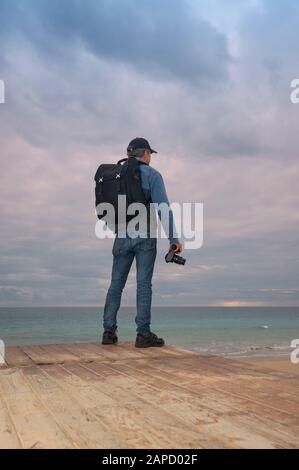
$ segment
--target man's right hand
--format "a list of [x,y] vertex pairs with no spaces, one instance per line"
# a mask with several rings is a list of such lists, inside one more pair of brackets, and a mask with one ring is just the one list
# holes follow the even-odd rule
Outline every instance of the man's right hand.
[[183,249],[183,247],[181,243],[176,243],[175,246],[176,246],[175,253],[181,253]]

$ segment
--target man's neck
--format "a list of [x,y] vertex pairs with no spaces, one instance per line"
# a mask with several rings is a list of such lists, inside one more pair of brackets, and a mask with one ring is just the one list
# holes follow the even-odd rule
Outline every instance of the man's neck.
[[148,164],[146,161],[145,162],[143,158],[137,157],[133,157],[140,162],[149,166],[149,162]]

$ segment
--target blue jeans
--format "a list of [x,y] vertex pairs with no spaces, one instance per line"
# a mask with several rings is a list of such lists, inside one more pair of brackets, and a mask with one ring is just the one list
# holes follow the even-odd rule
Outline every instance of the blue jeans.
[[116,237],[114,243],[112,251],[113,255],[113,263],[111,283],[107,294],[104,312],[104,330],[114,332],[117,330],[117,314],[120,307],[122,293],[126,283],[128,275],[134,259],[136,257],[137,283],[137,315],[135,319],[137,327],[137,333],[144,335],[150,333],[152,292],[152,279],[157,249],[157,242],[156,238],[120,238]]

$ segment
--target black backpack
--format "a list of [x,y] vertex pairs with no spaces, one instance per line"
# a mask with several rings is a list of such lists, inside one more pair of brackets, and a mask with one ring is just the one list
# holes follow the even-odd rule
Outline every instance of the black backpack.
[[[115,220],[111,221],[116,231],[117,230],[118,210],[118,195],[126,195],[126,209],[131,203],[138,202],[146,205],[147,210],[150,202],[150,197],[146,190],[142,189],[140,170],[140,164],[146,164],[133,157],[120,160],[117,164],[104,164],[100,165],[96,173],[95,178],[96,185],[95,189],[96,207],[101,203],[109,203],[113,205],[115,212]],[[103,214],[97,214],[98,218],[105,220],[106,213],[105,210]],[[134,215],[127,215],[126,220],[127,223],[136,216]]]

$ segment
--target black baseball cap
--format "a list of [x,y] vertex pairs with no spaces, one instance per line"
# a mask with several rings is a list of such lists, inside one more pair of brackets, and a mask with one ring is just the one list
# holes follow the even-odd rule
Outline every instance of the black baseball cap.
[[157,153],[157,151],[153,150],[150,145],[148,141],[144,138],[137,137],[130,142],[128,147],[127,150],[129,153],[135,150],[140,149],[146,149],[150,150],[151,153]]

